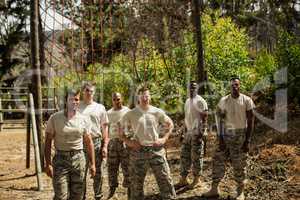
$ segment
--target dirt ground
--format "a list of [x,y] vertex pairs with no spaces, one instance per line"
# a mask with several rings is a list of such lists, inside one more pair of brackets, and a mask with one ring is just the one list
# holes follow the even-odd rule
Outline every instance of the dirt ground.
[[[261,199],[262,200],[281,200],[285,199],[296,200],[300,200],[300,153],[299,144],[294,140],[290,140],[295,142],[295,144],[277,144],[273,142],[266,143],[264,140],[260,143],[268,145],[255,145],[260,148],[253,148],[248,160],[248,165],[247,169],[248,175],[248,180],[246,184],[246,199],[253,200]],[[37,191],[37,179],[35,175],[33,147],[31,144],[31,168],[27,170],[25,166],[26,148],[26,133],[22,128],[17,130],[6,130],[0,133],[0,200],[7,200],[44,199],[42,200],[52,199],[53,195],[52,184],[51,179],[47,177],[44,172],[42,175],[43,191]],[[201,197],[202,193],[206,192],[209,188],[211,169],[211,155],[213,154],[214,140],[212,136],[208,143],[208,152],[204,162],[204,168],[202,180],[203,185],[192,189],[183,188],[177,192],[178,199],[206,199]],[[173,181],[178,183],[179,175],[179,138],[174,138],[168,148],[168,158],[172,174]],[[146,199],[151,200],[159,199],[158,194],[159,192],[154,177],[149,170],[145,183],[145,191]],[[230,168],[220,186],[222,199],[228,199],[234,191],[235,187],[234,181],[232,181],[232,171]],[[126,190],[120,186],[117,190],[112,200],[123,200],[127,199]],[[107,175],[105,172],[103,190],[106,197],[108,194]],[[92,199],[92,182],[89,178],[88,183],[88,199]],[[292,134],[299,140],[299,127],[295,126],[292,130],[295,130]],[[122,175],[120,175],[120,181],[122,181]],[[276,133],[268,133],[273,135]]]

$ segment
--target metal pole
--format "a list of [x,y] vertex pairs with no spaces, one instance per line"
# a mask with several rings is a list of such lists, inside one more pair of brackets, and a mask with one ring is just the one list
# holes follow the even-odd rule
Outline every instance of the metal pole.
[[32,125],[33,140],[35,156],[36,173],[37,177],[38,189],[40,192],[43,188],[41,178],[41,165],[40,154],[38,142],[37,131],[36,121],[35,117],[35,113],[34,104],[33,96],[30,92],[29,96],[30,102],[30,110]]
[[41,152],[40,152],[42,168],[44,167],[44,160],[43,147],[42,118],[42,101],[41,80],[40,62],[39,45],[39,21],[38,16],[39,4],[39,0],[31,0],[30,8],[31,12],[30,28],[31,30],[31,60],[33,72],[33,82],[32,86],[31,91],[33,94],[35,105],[36,113],[35,111],[36,117],[35,115],[36,122],[35,120],[36,125],[38,138],[38,142]]

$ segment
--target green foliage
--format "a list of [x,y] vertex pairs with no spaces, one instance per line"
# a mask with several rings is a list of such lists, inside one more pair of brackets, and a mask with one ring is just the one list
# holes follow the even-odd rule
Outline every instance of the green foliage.
[[[76,75],[71,71],[70,75],[65,75],[67,79],[74,82],[74,77],[78,76],[79,80],[91,80],[97,84],[100,89],[100,98],[97,98],[108,107],[111,106],[111,92],[118,91],[124,94],[125,102],[131,104],[134,97],[134,93],[139,86],[145,84],[151,88],[152,95],[152,103],[163,108],[171,113],[182,112],[183,105],[187,93],[186,88],[188,81],[196,79],[196,50],[192,28],[187,27],[183,34],[184,39],[180,45],[175,45],[166,52],[161,53],[153,41],[145,37],[139,39],[135,48],[126,53],[115,54],[109,66],[98,64],[89,66],[87,73]],[[225,92],[223,81],[227,82],[234,73],[248,78],[248,74],[252,73],[255,69],[248,67],[249,63],[247,47],[247,42],[248,38],[244,30],[239,28],[228,18],[221,17],[212,19],[209,15],[203,15],[202,28],[203,26],[203,40],[205,52],[205,62],[209,77],[209,80],[213,85],[215,101],[219,99]],[[58,83],[62,82],[58,79]]]
[[19,69],[26,66],[28,62],[27,48],[23,46],[25,46],[22,42],[28,40],[28,36],[25,32],[26,25],[26,21],[29,16],[29,0],[9,0],[0,5],[0,80],[4,81],[3,80],[5,75],[9,75],[12,71],[18,67]]
[[247,47],[249,38],[243,29],[239,29],[231,20],[230,18],[217,18],[214,24],[208,15],[204,15],[204,28],[205,60],[206,66],[211,76],[210,78],[226,81],[233,75],[236,75],[236,72],[240,67],[247,66],[249,62],[248,55]]
[[288,70],[288,85],[287,83],[289,101],[294,101],[300,103],[299,95],[300,91],[300,83],[299,79],[300,79],[299,73],[300,69],[300,47],[299,40],[294,36],[286,32],[282,32],[280,36],[280,38],[278,42],[278,46],[276,54],[276,56],[279,68],[285,68],[285,66]]

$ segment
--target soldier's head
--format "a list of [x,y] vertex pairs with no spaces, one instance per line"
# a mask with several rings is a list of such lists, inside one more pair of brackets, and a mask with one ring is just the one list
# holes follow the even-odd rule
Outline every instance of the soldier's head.
[[78,89],[67,89],[65,96],[65,103],[64,108],[68,111],[73,111],[77,110],[80,102],[80,90]]
[[115,91],[112,95],[112,100],[113,108],[119,110],[117,109],[121,109],[122,107],[123,100],[122,99],[122,95],[120,93],[116,92]]
[[149,89],[147,87],[143,87],[139,89],[138,92],[138,100],[140,105],[142,106],[146,106],[150,105],[151,97]]
[[189,97],[191,98],[193,98],[197,95],[198,87],[198,83],[197,85],[196,81],[191,81],[189,87],[189,91],[188,89],[189,93]]
[[230,79],[231,89],[231,93],[232,97],[236,98],[239,97],[240,91],[240,78],[238,77],[234,77]]
[[89,102],[93,101],[93,99],[95,92],[95,85],[89,82],[85,82],[87,83],[84,83],[82,87],[83,95],[83,99],[85,103],[89,103]]

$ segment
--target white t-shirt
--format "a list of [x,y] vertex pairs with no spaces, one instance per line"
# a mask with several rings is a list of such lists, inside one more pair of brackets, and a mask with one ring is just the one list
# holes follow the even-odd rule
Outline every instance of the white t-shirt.
[[109,138],[111,139],[118,138],[118,124],[116,123],[120,122],[121,118],[130,110],[128,107],[124,106],[121,106],[123,107],[119,110],[114,110],[114,108],[111,108],[107,113],[110,127],[109,128]]
[[104,124],[108,124],[108,117],[104,106],[95,102],[93,102],[90,104],[84,104],[82,101],[79,107],[79,111],[84,115],[89,117],[91,122],[91,134],[93,138],[100,137],[102,137],[101,126]]
[[50,134],[54,139],[54,145],[56,149],[57,150],[66,151],[75,150],[79,150],[83,149],[83,135],[85,134],[89,134],[90,130],[90,124],[89,119],[85,116],[77,112],[72,118],[68,120],[66,116],[64,115],[64,111],[61,111],[54,113],[49,119],[47,123],[46,132],[46,134]]
[[128,128],[132,130],[134,135],[132,136],[137,140],[138,140],[141,145],[146,146],[152,146],[155,141],[159,138],[160,134],[163,134],[164,131],[163,128],[159,126],[167,122],[170,122],[173,127],[173,123],[171,119],[166,115],[164,111],[160,109],[153,106],[150,106],[148,110],[144,111],[140,106],[136,106],[135,108],[127,112],[121,120],[121,123],[123,127]]
[[186,100],[184,109],[185,111],[185,124],[187,128],[188,131],[190,131],[198,127],[199,123],[200,122],[201,122],[200,112],[203,112],[208,110],[207,102],[201,97],[202,96],[197,95],[193,98],[189,98]]
[[225,113],[225,127],[228,129],[243,129],[247,127],[247,124],[246,111],[248,111],[255,108],[255,104],[251,98],[243,94],[240,94],[238,98],[233,98],[230,93],[228,96],[222,97],[217,106],[218,106],[221,111]]

